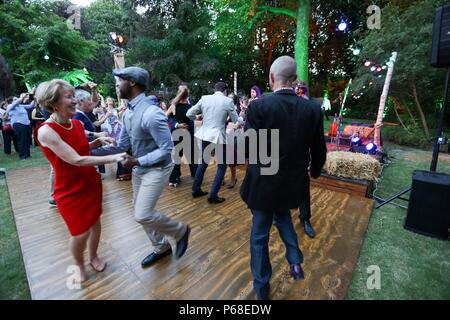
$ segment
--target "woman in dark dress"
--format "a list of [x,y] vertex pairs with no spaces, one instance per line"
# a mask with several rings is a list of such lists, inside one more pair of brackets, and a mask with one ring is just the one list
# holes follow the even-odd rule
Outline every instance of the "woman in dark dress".
[[[191,177],[194,177],[197,169],[197,164],[195,164],[195,154],[194,150],[195,146],[194,131],[194,122],[186,116],[187,111],[191,108],[189,101],[189,88],[183,85],[179,87],[177,94],[166,113],[169,120],[170,127],[172,132],[177,129],[188,130],[191,136],[190,151],[189,165]],[[181,180],[181,165],[176,163],[169,180],[169,186],[177,187]],[[179,139],[174,139],[174,143],[175,147],[184,140],[181,136]],[[179,151],[180,160],[183,156],[183,150]]]

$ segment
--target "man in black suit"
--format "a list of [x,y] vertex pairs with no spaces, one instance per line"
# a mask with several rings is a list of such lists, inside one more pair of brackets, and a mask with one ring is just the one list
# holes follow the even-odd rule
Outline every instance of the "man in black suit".
[[290,84],[297,79],[295,60],[288,56],[284,56],[277,59],[271,67],[269,79],[273,94],[267,95],[251,103],[247,111],[246,131],[255,130],[259,135],[265,128],[273,134],[276,129],[279,134],[278,145],[272,144],[271,139],[257,139],[258,149],[265,148],[270,150],[271,154],[276,154],[273,149],[278,147],[279,157],[273,160],[278,166],[278,170],[275,174],[267,175],[266,169],[273,165],[259,159],[254,163],[250,157],[250,163],[241,190],[241,197],[251,210],[253,217],[250,243],[251,247],[251,268],[254,279],[254,288],[259,299],[268,299],[270,289],[269,282],[272,272],[268,247],[270,229],[274,220],[286,248],[286,257],[290,265],[290,274],[295,279],[303,279],[304,275],[301,265],[303,261],[303,256],[300,250],[296,233],[292,223],[290,210],[297,208],[305,201],[308,185],[308,165],[312,177],[318,178],[326,159],[326,148],[323,130],[323,117],[321,109],[307,100],[297,97]]

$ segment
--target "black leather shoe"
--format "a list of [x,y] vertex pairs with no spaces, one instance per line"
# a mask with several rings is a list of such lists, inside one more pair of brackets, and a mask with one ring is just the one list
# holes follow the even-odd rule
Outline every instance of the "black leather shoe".
[[304,274],[303,269],[302,269],[300,264],[293,264],[295,265],[291,265],[290,275],[296,280],[303,280],[304,278]]
[[306,221],[301,221],[301,223],[307,236],[311,238],[314,238],[316,234],[315,231],[312,226],[309,220],[304,220]]
[[172,250],[170,247],[168,250],[162,253],[156,253],[154,252],[147,256],[141,263],[142,268],[144,268],[148,267],[157,261],[167,256],[172,254]]
[[177,242],[176,251],[175,255],[177,259],[181,258],[187,250],[189,237],[191,230],[190,226],[188,225],[185,233],[181,239]]
[[205,192],[201,190],[200,190],[196,192],[193,192],[192,194],[193,198],[197,198],[202,197],[208,195],[208,192]]
[[212,204],[218,204],[223,203],[226,199],[219,197],[215,197],[217,198],[208,198],[208,202]]

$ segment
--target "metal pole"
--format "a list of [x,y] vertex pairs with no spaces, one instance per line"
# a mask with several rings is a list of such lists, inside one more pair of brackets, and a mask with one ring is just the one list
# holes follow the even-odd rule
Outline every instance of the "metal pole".
[[444,122],[445,112],[446,107],[448,99],[448,94],[450,78],[450,67],[448,67],[447,72],[444,89],[444,95],[443,104],[441,110],[439,122],[436,131],[435,142],[432,161],[430,169],[432,172],[436,172],[437,168],[440,146],[439,139],[442,135]]

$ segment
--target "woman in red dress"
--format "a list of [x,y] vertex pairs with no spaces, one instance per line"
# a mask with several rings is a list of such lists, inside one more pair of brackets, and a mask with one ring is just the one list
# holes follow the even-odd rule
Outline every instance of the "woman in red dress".
[[43,123],[38,132],[38,140],[45,155],[51,164],[55,172],[54,189],[54,195],[58,209],[66,224],[72,237],[70,247],[75,263],[79,267],[80,275],[80,282],[86,280],[83,255],[84,251],[88,248],[90,264],[94,270],[101,272],[105,269],[106,263],[97,257],[97,250],[101,233],[100,216],[102,212],[102,187],[100,175],[93,166],[119,162],[125,159],[125,154],[100,157],[90,156],[90,150],[104,144],[113,142],[110,138],[100,138],[88,144],[83,124],[77,120],[70,120],[76,111],[75,90],[70,84],[62,80],[52,80],[39,85],[36,94],[39,104],[52,113],[49,119]]

